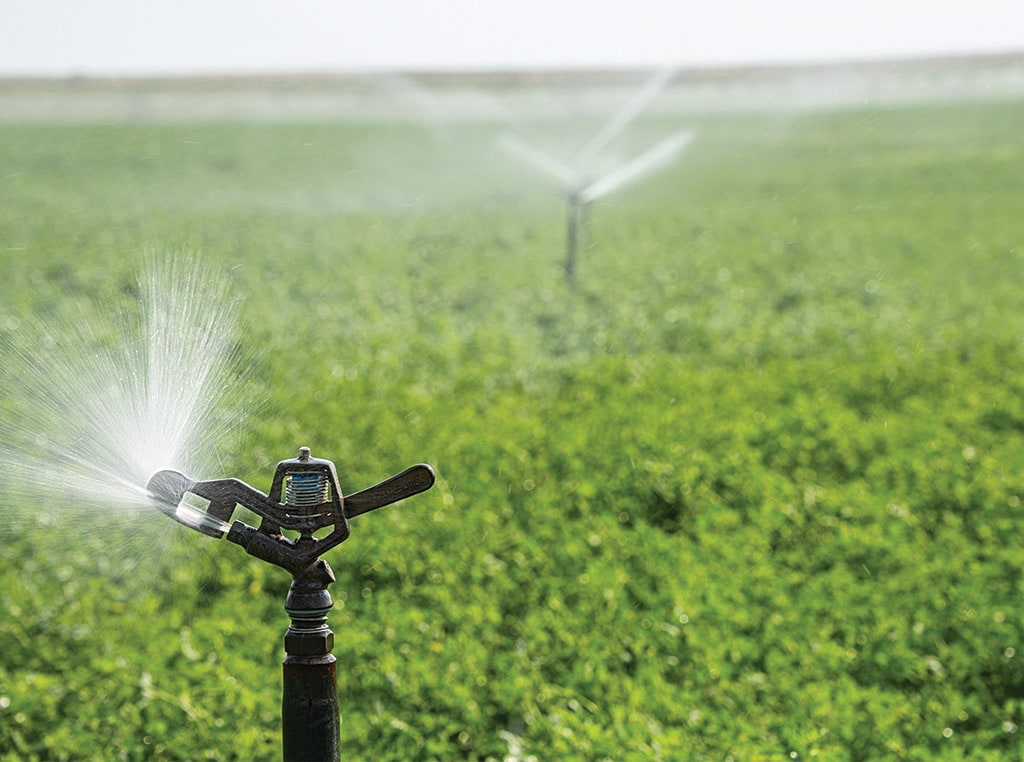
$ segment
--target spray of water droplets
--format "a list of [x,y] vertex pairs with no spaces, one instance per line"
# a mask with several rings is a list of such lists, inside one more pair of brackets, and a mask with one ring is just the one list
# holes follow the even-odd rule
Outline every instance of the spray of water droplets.
[[47,510],[67,504],[128,509],[152,506],[145,484],[154,472],[165,467],[191,472],[209,455],[207,450],[223,433],[227,423],[216,414],[229,384],[234,312],[227,283],[205,267],[183,256],[151,257],[139,282],[137,309],[112,312],[95,307],[72,320],[35,324],[5,341],[4,401],[0,429],[0,497],[25,509]]
[[503,135],[498,140],[499,146],[556,179],[582,203],[587,204],[647,175],[666,165],[692,140],[692,130],[680,130],[632,159],[599,173],[597,179],[593,179],[595,161],[601,154],[640,114],[657,96],[673,78],[674,70],[664,69],[656,73],[635,96],[626,103],[579,152],[572,163],[565,163],[513,135]]

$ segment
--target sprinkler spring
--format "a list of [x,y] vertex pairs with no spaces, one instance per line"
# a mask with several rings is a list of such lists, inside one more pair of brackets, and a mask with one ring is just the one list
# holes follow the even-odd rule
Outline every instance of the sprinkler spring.
[[[291,508],[308,509],[330,502],[330,482],[321,474],[313,472],[310,473],[290,473],[285,476],[285,505]],[[309,448],[300,448],[300,460],[304,457],[309,460]]]

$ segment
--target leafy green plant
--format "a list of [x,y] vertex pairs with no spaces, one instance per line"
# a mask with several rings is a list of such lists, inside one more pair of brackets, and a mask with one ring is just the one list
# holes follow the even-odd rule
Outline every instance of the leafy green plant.
[[[1022,713],[1021,537],[1024,297],[1020,289],[1021,105],[991,102],[768,117],[708,116],[694,120],[697,137],[684,161],[594,209],[592,243],[574,295],[561,284],[562,206],[489,154],[495,124],[451,124],[443,137],[412,125],[306,125],[0,126],[0,272],[5,284],[0,340],[17,346],[23,323],[83,309],[113,324],[117,307],[132,308],[136,254],[153,247],[190,250],[229,272],[243,303],[238,348],[253,363],[237,392],[249,401],[201,477],[235,475],[265,489],[275,463],[303,443],[337,462],[344,489],[359,489],[418,459],[434,463],[440,480],[427,496],[354,521],[352,538],[329,558],[338,575],[333,614],[346,755],[374,759],[1018,759]],[[275,759],[278,754],[278,675],[286,578],[228,545],[186,533],[159,515],[95,516],[80,534],[66,507],[2,503],[0,594],[0,759]]]

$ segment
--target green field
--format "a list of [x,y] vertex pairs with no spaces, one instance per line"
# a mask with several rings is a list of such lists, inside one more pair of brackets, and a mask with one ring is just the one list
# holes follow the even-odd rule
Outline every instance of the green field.
[[[343,751],[348,759],[882,760],[1020,759],[1024,751],[1024,546],[1024,130],[1024,101],[642,119],[618,148],[624,156],[681,126],[696,129],[696,140],[673,166],[595,204],[574,292],[562,280],[565,202],[543,178],[493,148],[504,122],[352,124],[0,125],[0,347],[23,346],[24,326],[84,310],[114,325],[118,310],[134,310],[134,282],[146,251],[188,252],[227,274],[240,300],[239,350],[245,361],[230,432],[197,478],[236,476],[267,490],[275,463],[303,445],[336,462],[344,489],[359,490],[417,461],[435,465],[439,483],[427,494],[353,521],[352,538],[332,554]],[[125,516],[0,501],[0,760],[277,759],[285,573],[153,513]],[[601,123],[524,120],[513,129],[553,151],[586,140]]]

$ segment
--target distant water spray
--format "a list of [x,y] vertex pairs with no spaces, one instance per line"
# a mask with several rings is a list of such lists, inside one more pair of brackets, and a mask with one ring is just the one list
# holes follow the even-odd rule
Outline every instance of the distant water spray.
[[216,415],[228,384],[235,314],[226,282],[196,262],[168,257],[150,262],[139,282],[140,309],[111,314],[87,313],[72,321],[41,325],[5,338],[4,408],[0,423],[0,511],[9,501],[19,508],[70,505],[84,505],[124,510],[152,506],[146,484],[151,474],[165,467],[202,471],[199,461],[226,426]]
[[532,164],[556,179],[568,187],[576,187],[581,181],[581,175],[579,171],[570,167],[517,137],[513,135],[505,134],[498,139],[499,146],[508,152],[514,154]]
[[[664,89],[674,76],[675,69],[664,69],[656,72],[632,98],[624,104],[578,152],[570,162],[561,161],[516,136],[507,134],[498,137],[498,145],[507,152],[521,158],[560,182],[571,192],[594,199],[666,163],[647,159],[650,154],[668,153],[670,158],[693,136],[690,131],[679,132],[648,151],[594,180],[596,161],[612,142],[624,132],[643,111]],[[607,178],[614,176],[617,180],[607,183]]]
[[666,165],[692,140],[693,134],[691,130],[683,130],[662,141],[655,146],[584,187],[578,192],[580,203],[586,204],[610,193]]

